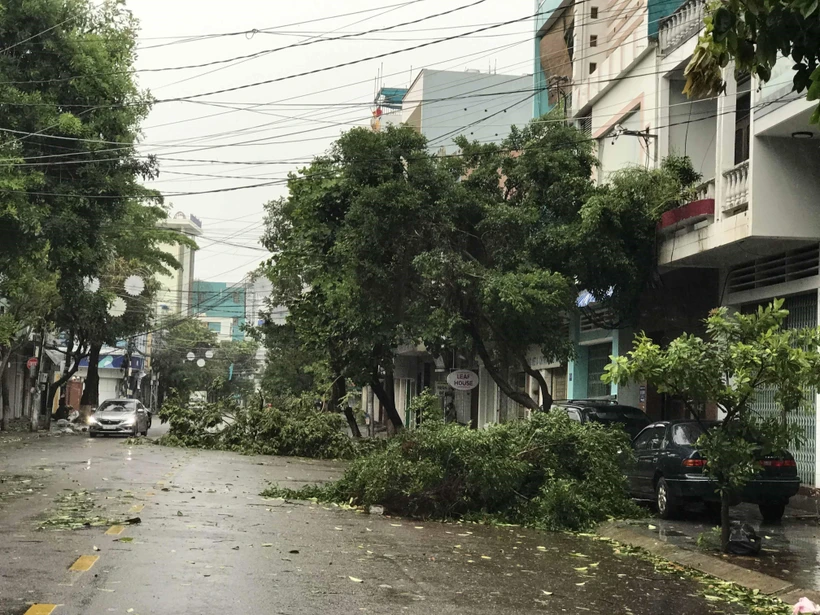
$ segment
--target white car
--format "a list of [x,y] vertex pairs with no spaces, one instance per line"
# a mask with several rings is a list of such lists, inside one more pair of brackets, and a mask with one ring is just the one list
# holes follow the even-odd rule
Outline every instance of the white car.
[[112,399],[104,402],[96,409],[88,419],[89,436],[93,438],[99,435],[129,435],[135,437],[140,434],[147,435],[151,420],[151,415],[140,401],[132,399]]

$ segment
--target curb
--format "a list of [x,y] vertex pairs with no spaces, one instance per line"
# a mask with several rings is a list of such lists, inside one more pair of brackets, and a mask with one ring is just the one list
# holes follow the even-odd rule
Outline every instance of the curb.
[[630,528],[613,523],[606,523],[599,526],[597,533],[601,536],[634,547],[640,548],[652,554],[683,566],[694,569],[727,582],[731,582],[750,590],[758,590],[762,593],[779,599],[789,604],[795,604],[801,597],[806,597],[815,602],[820,602],[820,592],[801,588],[781,579],[744,568],[718,557],[678,547],[647,536]]

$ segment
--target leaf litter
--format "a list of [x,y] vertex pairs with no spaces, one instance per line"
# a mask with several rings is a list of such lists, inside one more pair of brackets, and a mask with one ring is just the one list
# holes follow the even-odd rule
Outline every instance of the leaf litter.
[[99,509],[95,497],[87,491],[71,491],[59,496],[55,501],[55,507],[49,512],[47,517],[39,525],[39,529],[47,529],[57,531],[68,531],[94,527],[122,524],[137,524],[141,522],[140,517],[129,518],[104,515]]

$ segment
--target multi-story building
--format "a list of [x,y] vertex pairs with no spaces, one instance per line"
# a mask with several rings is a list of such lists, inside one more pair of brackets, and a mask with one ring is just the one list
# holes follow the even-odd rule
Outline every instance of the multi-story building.
[[[726,94],[705,101],[688,101],[680,94],[681,68],[688,62],[702,27],[704,1],[686,0],[660,26],[657,52],[659,60],[660,152],[685,151],[701,169],[704,183],[693,201],[665,215],[660,231],[659,261],[662,267],[675,270],[704,269],[717,278],[715,304],[745,311],[778,297],[785,297],[789,327],[817,326],[820,286],[820,209],[816,202],[820,187],[820,152],[818,127],[808,124],[814,105],[792,91],[793,63],[789,58],[780,58],[768,83],[736,72],[731,64],[724,71]],[[800,426],[805,443],[795,451],[802,482],[816,487],[820,478],[820,457],[816,454],[818,398],[813,391],[807,393],[804,410],[789,417]],[[776,413],[773,394],[764,394],[756,402],[759,413]]]
[[[271,306],[269,301],[272,294],[272,284],[268,278],[255,272],[251,272],[242,281],[245,292],[245,322],[257,326],[267,322],[278,325],[285,325],[288,313],[287,308],[280,306]],[[257,373],[261,373],[264,368],[266,356],[266,349],[264,344],[260,344],[256,354]]]
[[[604,182],[610,173],[630,165],[655,166],[668,154],[687,155],[704,180],[692,201],[664,215],[658,230],[659,285],[646,292],[638,321],[633,329],[608,330],[595,323],[594,298],[578,298],[589,309],[572,325],[577,358],[568,365],[568,397],[609,397],[644,407],[652,417],[676,417],[681,410],[647,385],[619,389],[601,384],[599,374],[609,357],[629,350],[634,329],[641,329],[661,344],[686,331],[698,333],[708,309],[720,305],[743,311],[783,296],[790,313],[787,326],[817,326],[820,285],[820,216],[814,203],[820,187],[818,129],[808,123],[814,105],[792,91],[793,64],[787,57],[779,61],[768,84],[736,72],[731,62],[724,70],[725,94],[694,101],[682,94],[685,70],[703,27],[705,0],[614,0],[607,3],[560,3],[547,8],[536,37],[539,51],[555,28],[559,10],[573,10],[573,30],[567,51],[573,59],[570,114],[597,144],[600,165],[597,179]],[[790,417],[801,427],[805,443],[796,453],[801,477],[806,484],[818,485],[820,456],[816,455],[818,399],[808,391],[804,411]],[[534,81],[550,85],[552,73],[542,51],[535,64],[543,71]],[[760,412],[775,412],[771,391],[755,401]]]
[[243,329],[246,317],[246,289],[242,283],[232,284],[221,282],[213,282],[195,281],[193,285],[191,312],[194,317],[207,325],[209,329],[217,334],[219,341],[242,341],[245,336]]
[[[161,248],[173,256],[180,264],[180,268],[173,270],[167,275],[157,275],[157,279],[160,284],[160,289],[157,294],[157,317],[162,318],[167,316],[176,315],[184,317],[191,315],[191,295],[194,279],[196,248],[182,244],[162,244]],[[161,227],[178,232],[193,240],[202,235],[202,222],[193,215],[187,216],[182,212],[177,212],[172,216],[160,222]]]
[[430,150],[435,152],[452,153],[458,148],[452,140],[461,135],[484,143],[503,140],[513,125],[523,127],[531,120],[533,91],[530,75],[520,76],[483,73],[477,70],[453,71],[422,69],[419,73],[402,99],[402,122],[416,129],[427,137]]

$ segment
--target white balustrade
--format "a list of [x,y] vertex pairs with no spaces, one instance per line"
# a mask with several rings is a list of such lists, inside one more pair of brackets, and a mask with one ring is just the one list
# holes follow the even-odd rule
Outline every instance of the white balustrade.
[[715,179],[711,179],[698,186],[695,190],[694,201],[697,201],[715,198]]
[[749,166],[749,161],[747,160],[724,172],[723,175],[723,199],[721,205],[721,211],[728,214],[738,211],[747,207],[749,200],[749,186],[748,182]]
[[679,7],[676,11],[661,22],[659,28],[659,41],[661,53],[666,53],[672,50],[698,32],[703,26],[703,22],[706,0],[688,0]]

